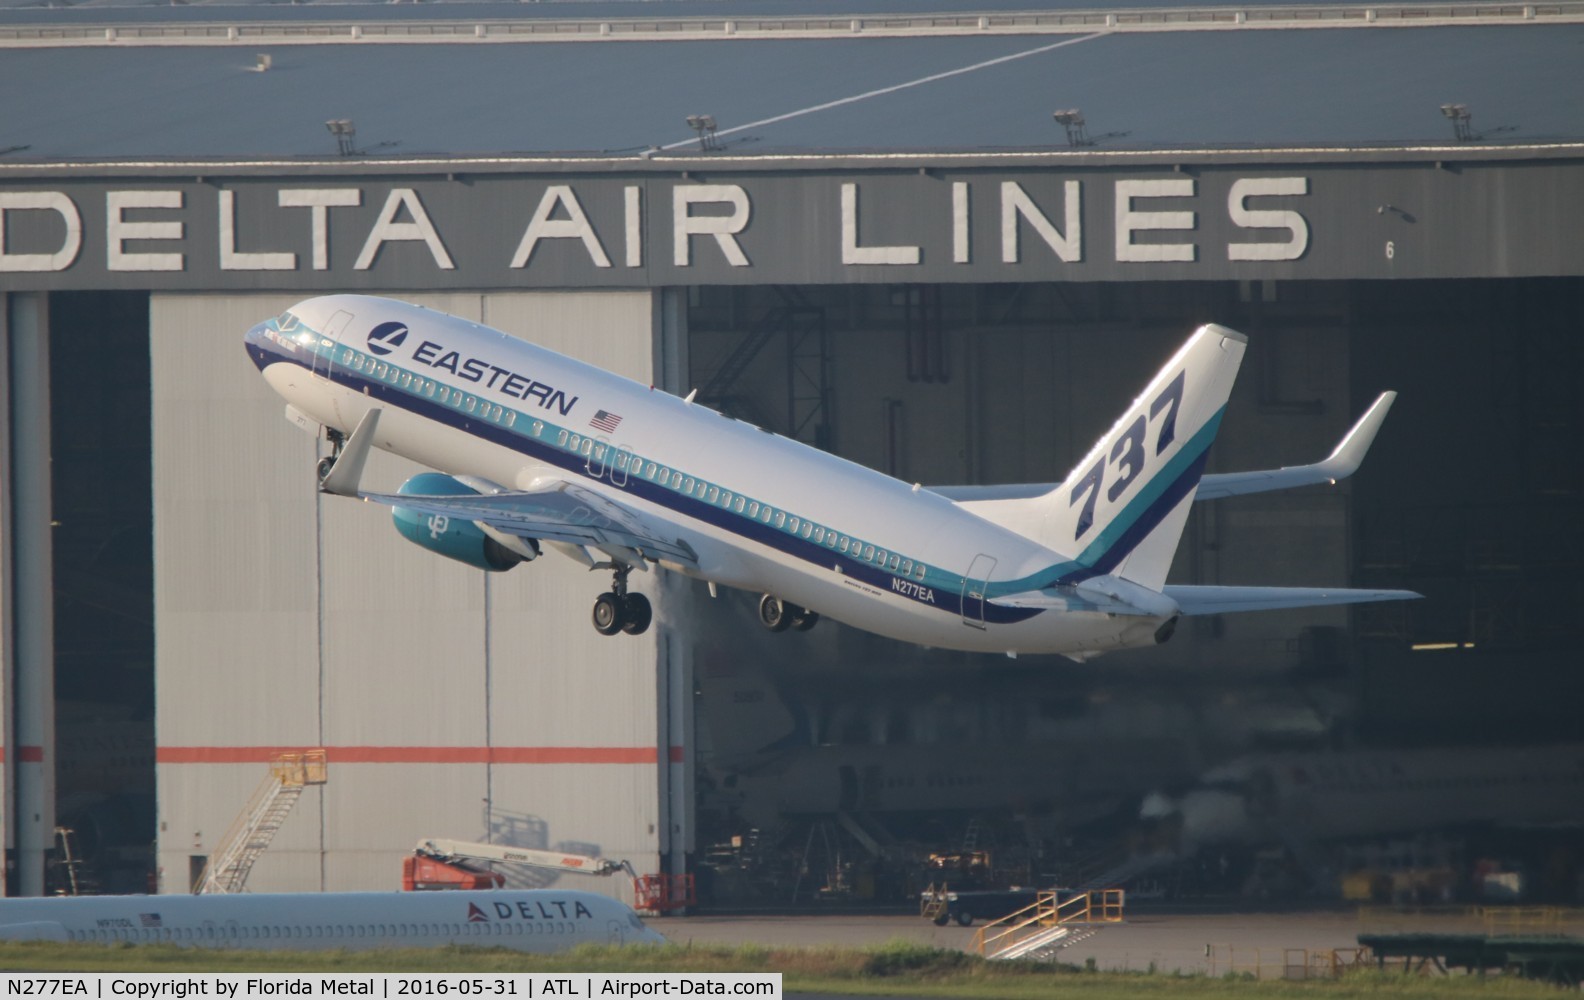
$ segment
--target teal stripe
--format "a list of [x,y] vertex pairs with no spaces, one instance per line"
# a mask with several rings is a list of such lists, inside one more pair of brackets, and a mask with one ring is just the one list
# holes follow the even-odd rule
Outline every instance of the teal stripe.
[[1225,409],[1219,408],[1142,489],[1105,527],[1076,559],[1058,563],[1017,580],[987,585],[987,596],[1002,596],[1047,586],[1064,577],[1090,570],[1108,554],[1113,545],[1133,527],[1188,469],[1205,455],[1215,438]]

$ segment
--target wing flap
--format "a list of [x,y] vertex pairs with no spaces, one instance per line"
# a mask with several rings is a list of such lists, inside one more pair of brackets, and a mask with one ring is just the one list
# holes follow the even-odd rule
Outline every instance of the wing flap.
[[1422,595],[1411,591],[1332,588],[1254,587],[1224,586],[1185,586],[1169,585],[1164,588],[1165,595],[1177,603],[1183,615],[1203,615],[1396,600],[1419,599]]
[[485,495],[420,495],[359,492],[355,495],[369,502],[482,523],[508,535],[595,548],[625,559],[632,553],[689,565],[697,565],[697,554],[684,540],[669,535],[636,512],[572,483],[560,481],[534,491],[506,491]]
[[671,535],[635,511],[572,482],[558,480],[531,491],[508,491],[464,476],[463,484],[481,491],[476,495],[387,494],[363,491],[358,487],[378,426],[381,409],[372,408],[365,413],[320,486],[321,491],[427,514],[472,521],[508,535],[580,547],[593,547],[622,562],[639,565],[646,556],[696,567],[698,556],[684,540]]

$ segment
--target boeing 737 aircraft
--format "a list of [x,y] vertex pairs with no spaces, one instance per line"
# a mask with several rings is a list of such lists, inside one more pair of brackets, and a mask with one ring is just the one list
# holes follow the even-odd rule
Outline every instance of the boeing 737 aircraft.
[[610,897],[579,891],[534,890],[530,891],[455,891],[424,893],[325,893],[65,897],[0,900],[0,940],[160,943],[188,946],[294,950],[391,948],[468,944],[536,952],[560,951],[582,943],[665,944],[665,938],[646,927],[630,907]]
[[[474,323],[402,302],[353,294],[313,298],[247,331],[247,352],[300,426],[329,434],[335,453],[321,463],[321,491],[391,506],[397,530],[419,545],[483,570],[501,571],[540,556],[543,544],[614,576],[613,588],[595,599],[592,623],[601,634],[642,633],[652,621],[649,601],[627,587],[629,574],[653,564],[710,582],[762,593],[758,617],[770,631],[811,627],[821,614],[881,635],[933,647],[1005,653],[1059,653],[1081,660],[1108,650],[1156,644],[1170,638],[1179,616],[1418,597],[1407,591],[1165,585],[1165,578],[1192,500],[1334,481],[1353,473],[1395,396],[1384,393],[1323,463],[1263,472],[1204,476],[1203,469],[1246,345],[1245,336],[1215,324],[1198,328],[1065,481],[1052,486],[930,489],[900,481],[695,404]],[[363,491],[359,485],[369,448],[382,448],[442,471],[415,475],[392,494]]]

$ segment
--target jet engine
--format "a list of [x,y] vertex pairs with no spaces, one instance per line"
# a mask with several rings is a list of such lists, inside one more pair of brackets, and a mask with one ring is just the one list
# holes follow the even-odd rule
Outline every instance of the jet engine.
[[[507,570],[538,555],[538,546],[535,540],[508,536],[502,541],[485,533],[475,522],[417,511],[399,506],[392,506],[392,516],[396,529],[408,540],[435,553],[476,568],[496,572]],[[441,496],[477,495],[481,492],[450,476],[432,471],[413,476],[400,486],[398,493],[405,495]],[[516,551],[510,546],[520,546],[522,551]]]

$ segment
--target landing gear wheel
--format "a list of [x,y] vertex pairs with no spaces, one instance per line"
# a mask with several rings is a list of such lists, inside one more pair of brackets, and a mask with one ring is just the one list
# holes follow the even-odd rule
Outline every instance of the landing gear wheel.
[[960,911],[954,915],[957,922],[960,926],[966,927],[971,926],[975,918],[972,913],[965,911]]
[[597,597],[593,607],[592,620],[595,630],[602,635],[611,636],[622,630],[623,624],[622,608],[619,598],[613,593],[604,593]]
[[630,635],[638,635],[644,633],[649,627],[652,621],[652,608],[648,599],[642,594],[632,593],[625,596],[622,601],[622,617],[621,631]]
[[799,631],[808,631],[816,625],[820,618],[819,613],[805,609],[798,608],[792,619],[792,626]]
[[766,594],[761,597],[758,611],[761,624],[768,630],[772,632],[784,632],[792,623],[791,606],[786,604],[774,595]]
[[316,469],[318,482],[322,482],[326,479],[333,468],[335,463],[335,457],[323,457],[318,461]]

